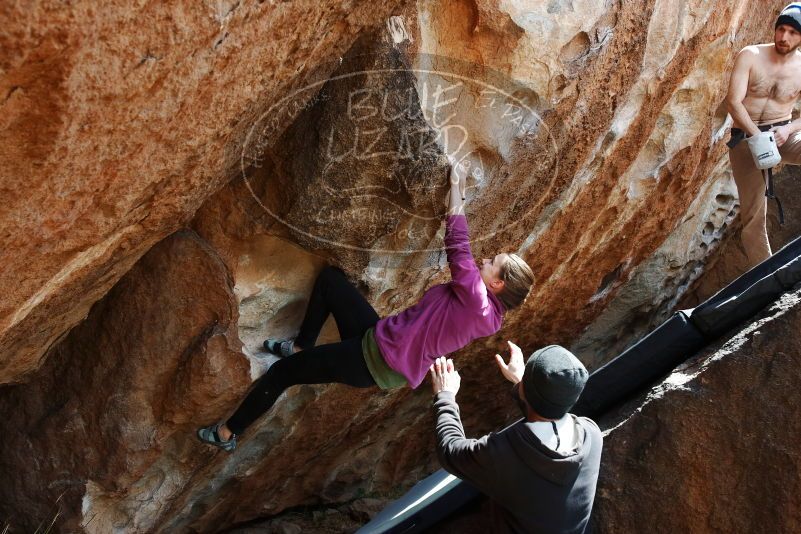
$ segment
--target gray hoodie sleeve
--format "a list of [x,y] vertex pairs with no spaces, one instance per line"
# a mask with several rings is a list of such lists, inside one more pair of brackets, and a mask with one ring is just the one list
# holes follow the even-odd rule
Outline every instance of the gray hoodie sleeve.
[[491,447],[491,434],[478,439],[466,439],[460,418],[459,409],[453,393],[444,391],[437,394],[434,400],[434,406],[436,413],[437,451],[441,466],[447,471],[471,483],[480,489],[486,491],[487,487],[492,485],[491,481],[493,477]]

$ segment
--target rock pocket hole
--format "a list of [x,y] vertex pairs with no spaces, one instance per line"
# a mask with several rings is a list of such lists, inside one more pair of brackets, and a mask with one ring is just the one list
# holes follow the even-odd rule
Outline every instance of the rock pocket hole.
[[735,197],[731,195],[725,194],[719,194],[715,196],[715,201],[718,205],[729,208],[735,203]]
[[623,271],[624,266],[621,262],[615,269],[604,276],[598,288],[590,301],[594,301],[599,299],[606,295],[612,287],[615,282],[619,279]]
[[577,60],[584,56],[589,52],[591,44],[589,36],[587,33],[582,31],[575,35],[567,44],[563,46],[559,54],[559,60],[564,63],[569,63]]

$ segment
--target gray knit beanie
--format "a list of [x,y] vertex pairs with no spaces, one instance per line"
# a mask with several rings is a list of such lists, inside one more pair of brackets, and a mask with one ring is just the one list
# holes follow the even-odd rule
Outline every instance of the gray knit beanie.
[[522,379],[525,398],[533,410],[543,417],[550,419],[559,419],[571,409],[578,399],[588,379],[588,372],[582,363],[568,350],[558,345],[550,345],[537,351],[530,356],[526,363]]
[[787,5],[782,11],[776,21],[775,28],[778,28],[779,25],[785,24],[790,26],[800,33],[801,33],[801,2],[794,2]]

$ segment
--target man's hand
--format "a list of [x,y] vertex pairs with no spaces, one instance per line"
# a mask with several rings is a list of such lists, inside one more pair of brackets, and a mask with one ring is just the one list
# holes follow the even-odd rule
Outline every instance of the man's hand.
[[525,366],[522,350],[517,345],[510,341],[507,341],[510,349],[510,356],[508,364],[504,362],[503,357],[499,354],[495,355],[496,362],[498,365],[503,376],[512,383],[519,383],[522,379]]
[[794,132],[795,128],[792,123],[785,125],[771,128],[771,130],[774,134],[774,138],[778,147],[781,147]]
[[452,359],[446,359],[444,356],[436,359],[434,363],[430,367],[430,374],[432,381],[433,394],[435,395],[442,391],[449,391],[456,395],[460,387],[460,374],[455,370]]

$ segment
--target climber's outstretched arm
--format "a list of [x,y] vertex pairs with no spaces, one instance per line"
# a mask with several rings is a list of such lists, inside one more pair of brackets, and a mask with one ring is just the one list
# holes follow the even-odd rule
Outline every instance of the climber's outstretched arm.
[[450,184],[449,199],[448,215],[460,215],[464,214],[464,199],[466,179],[466,172],[457,165],[451,165],[449,172],[449,180]]

